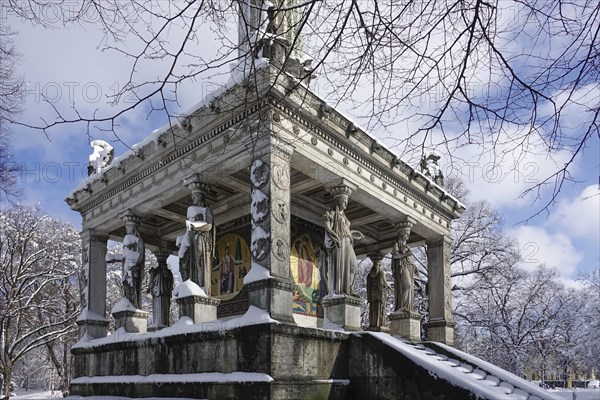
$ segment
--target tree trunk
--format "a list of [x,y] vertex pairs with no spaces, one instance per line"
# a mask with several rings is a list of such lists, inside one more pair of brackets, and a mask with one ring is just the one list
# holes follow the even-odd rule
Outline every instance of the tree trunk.
[[8,399],[10,398],[11,390],[10,390],[12,374],[12,366],[9,362],[4,365],[3,380],[4,378],[3,389],[3,393],[4,399]]

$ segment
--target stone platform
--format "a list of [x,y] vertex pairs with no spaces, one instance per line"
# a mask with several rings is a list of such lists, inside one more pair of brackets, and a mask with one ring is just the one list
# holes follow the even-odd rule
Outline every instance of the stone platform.
[[349,337],[347,333],[306,328],[285,324],[261,324],[240,327],[233,330],[190,333],[165,337],[109,343],[93,347],[79,347],[72,350],[75,357],[74,379],[71,385],[71,394],[83,396],[100,395],[135,397],[176,397],[222,399],[347,399],[349,358]]
[[223,399],[374,399],[385,400],[400,399],[423,400],[477,399],[504,400],[523,398],[553,400],[557,397],[526,381],[474,357],[438,343],[411,344],[385,333],[331,331],[285,324],[265,323],[221,331],[197,332],[160,337],[148,335],[131,335],[132,340],[111,342],[91,347],[77,347],[72,350],[75,357],[74,378],[71,383],[71,394],[82,396],[119,396],[143,398],[178,397],[218,400]]

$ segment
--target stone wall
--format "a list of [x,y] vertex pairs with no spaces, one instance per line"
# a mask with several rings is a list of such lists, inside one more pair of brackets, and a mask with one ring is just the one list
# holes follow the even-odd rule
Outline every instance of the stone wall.
[[205,372],[220,372],[224,373],[243,372],[263,373],[273,378],[273,382],[233,383],[207,382],[171,383],[167,382],[125,383],[102,383],[100,378],[93,382],[71,384],[71,394],[76,395],[106,395],[136,397],[158,397],[162,396],[218,399],[315,398],[346,399],[348,370],[349,342],[348,334],[280,324],[263,324],[242,327],[224,332],[201,332],[135,341],[109,343],[102,346],[72,349],[75,359],[74,378],[147,375],[158,374],[197,374]]

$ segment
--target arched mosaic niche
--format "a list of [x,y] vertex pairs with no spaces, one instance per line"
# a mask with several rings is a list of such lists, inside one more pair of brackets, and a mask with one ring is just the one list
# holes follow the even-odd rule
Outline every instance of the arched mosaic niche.
[[291,222],[290,275],[296,286],[293,295],[293,313],[323,318],[323,309],[320,301],[327,293],[326,280],[325,250],[323,245],[324,229],[319,226],[315,225],[296,217],[292,217]]
[[244,284],[244,277],[249,272],[251,264],[251,258],[250,249],[248,244],[249,232],[249,227],[221,235],[217,239],[211,274],[211,289],[213,294],[225,301],[231,299],[240,292]]
[[[291,217],[290,277],[295,285],[293,296],[293,313],[302,315],[323,318],[323,311],[321,300],[327,293],[326,280],[325,250],[323,245],[324,229],[320,226],[308,222],[295,216]],[[215,252],[211,274],[211,290],[213,295],[223,300],[222,305],[227,305],[230,300],[234,302],[242,299],[236,297],[244,287],[244,277],[251,269],[251,255],[249,243],[250,235],[250,224],[234,228],[219,234],[217,238]]]

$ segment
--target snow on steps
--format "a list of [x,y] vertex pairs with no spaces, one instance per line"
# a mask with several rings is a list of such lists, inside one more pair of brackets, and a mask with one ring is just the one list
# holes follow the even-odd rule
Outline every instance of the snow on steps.
[[431,375],[447,380],[456,386],[461,387],[470,391],[481,398],[497,400],[560,400],[560,398],[512,374],[482,360],[470,355],[439,343],[431,342],[426,345],[420,344],[411,344],[387,334],[369,332],[374,336],[397,350],[417,364],[428,369]]
[[[528,387],[529,391],[533,391],[537,394],[533,394],[525,390],[516,387],[510,383],[504,381],[491,373],[498,372],[497,367],[488,369],[488,372],[478,368],[474,358],[459,361],[454,358],[449,358],[448,355],[438,353],[433,349],[422,344],[412,345],[412,346],[434,359],[442,361],[443,363],[452,367],[458,372],[470,377],[479,382],[497,390],[503,394],[505,398],[517,400],[533,400],[552,399],[556,398],[548,392],[539,393],[542,389],[535,387]],[[499,375],[504,375],[504,379],[518,378],[515,375],[510,376],[503,374]],[[459,354],[453,354],[454,357]],[[537,396],[540,395],[545,397]]]
[[536,400],[540,399],[557,400],[562,398],[547,391],[532,383],[494,365],[469,354],[443,344],[434,342],[426,344],[430,351],[459,359],[467,365],[472,365],[487,374],[490,380],[499,380],[497,387],[509,396],[510,399],[519,399]]

